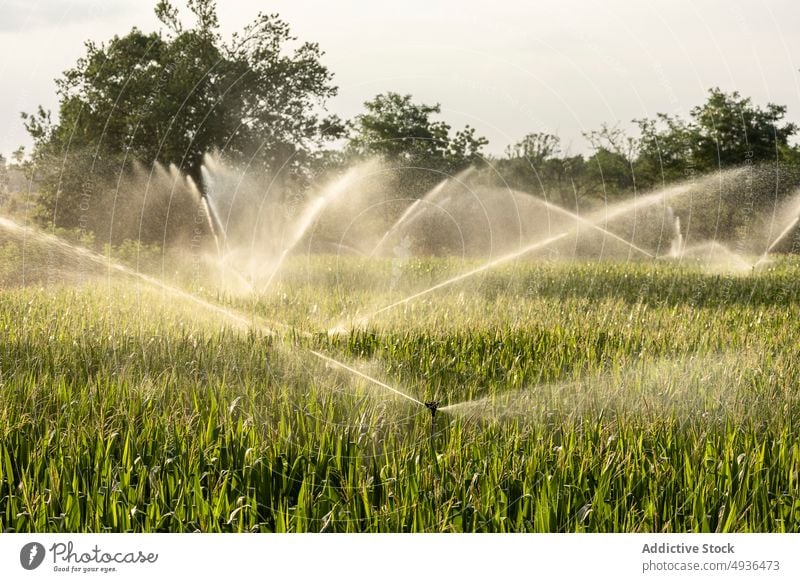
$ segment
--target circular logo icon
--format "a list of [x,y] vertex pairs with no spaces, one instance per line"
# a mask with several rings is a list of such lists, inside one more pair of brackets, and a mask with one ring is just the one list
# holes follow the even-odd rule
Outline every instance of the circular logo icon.
[[23,568],[27,570],[33,570],[41,565],[45,557],[45,549],[43,545],[37,542],[30,542],[23,546],[20,552],[20,562]]

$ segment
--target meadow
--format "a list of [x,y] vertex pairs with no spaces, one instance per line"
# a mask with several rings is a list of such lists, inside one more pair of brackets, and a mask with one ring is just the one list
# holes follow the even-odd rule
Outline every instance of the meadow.
[[[247,319],[248,325],[128,277],[90,273],[80,278],[50,275],[19,283],[12,249],[5,254],[0,304],[0,530],[6,532],[688,532],[779,532],[800,530],[800,423],[798,335],[800,260],[786,258],[744,273],[715,272],[695,263],[664,260],[640,262],[519,260],[370,317],[373,312],[466,268],[462,261],[418,257],[404,261],[316,256],[293,260],[267,293],[239,297],[189,280],[187,289]],[[434,418],[420,405],[312,354],[311,350],[327,355],[422,402],[437,401],[441,407]]]

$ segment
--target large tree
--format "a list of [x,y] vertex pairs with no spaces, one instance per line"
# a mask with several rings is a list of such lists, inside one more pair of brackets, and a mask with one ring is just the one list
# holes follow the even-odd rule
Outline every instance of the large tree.
[[421,195],[436,182],[479,161],[482,157],[481,150],[488,143],[485,138],[476,136],[474,128],[467,126],[453,133],[450,125],[443,121],[433,119],[434,115],[441,114],[440,104],[430,105],[414,102],[411,96],[390,92],[380,95],[365,103],[366,112],[357,116],[352,124],[347,148],[351,155],[369,157],[379,157],[397,168],[403,168],[402,187],[406,195]]
[[296,42],[287,24],[276,15],[260,14],[243,32],[226,41],[221,38],[214,0],[186,0],[186,5],[195,22],[185,29],[177,9],[167,0],[159,1],[155,11],[163,26],[160,32],[146,33],[136,29],[102,44],[86,42],[86,54],[57,81],[59,101],[58,120],[51,123],[50,113],[41,108],[33,115],[22,114],[35,143],[34,157],[45,175],[42,201],[46,219],[64,227],[77,225],[81,197],[99,197],[98,184],[133,162],[174,164],[198,181],[203,154],[220,149],[226,156],[246,160],[249,166],[296,179],[308,171],[309,160],[322,143],[338,136],[342,128],[336,118],[325,114],[325,101],[336,93],[331,74],[320,61],[322,53],[317,44]]
[[705,103],[692,109],[689,120],[660,113],[655,119],[637,120],[640,131],[638,164],[640,173],[667,181],[700,172],[762,162],[790,161],[796,159],[796,151],[788,142],[799,128],[793,123],[785,121],[786,107],[770,103],[764,107],[754,104],[750,98],[743,97],[737,92],[725,93],[718,88],[712,88]]

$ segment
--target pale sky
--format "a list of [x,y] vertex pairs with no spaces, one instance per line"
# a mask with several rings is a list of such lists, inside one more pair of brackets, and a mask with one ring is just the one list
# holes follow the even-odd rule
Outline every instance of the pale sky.
[[[532,130],[556,133],[571,152],[587,151],[581,133],[607,122],[628,127],[631,120],[661,112],[686,116],[691,107],[704,101],[708,87],[737,90],[762,105],[769,101],[789,106],[789,118],[800,122],[800,4],[795,0],[613,0],[607,1],[535,0],[405,0],[397,3],[372,0],[218,0],[219,13],[224,35],[240,29],[260,11],[279,13],[301,40],[318,42],[326,53],[323,61],[335,75],[340,94],[328,104],[331,111],[348,118],[360,112],[364,101],[383,91],[410,93],[419,101],[442,104],[442,118],[457,128],[469,123],[490,140],[488,151],[497,154]],[[54,80],[82,54],[84,40],[104,41],[135,26],[149,32],[158,26],[152,10],[156,0],[0,0],[0,153],[8,154],[19,145],[31,145],[18,114],[23,110],[33,111],[39,103],[53,110],[57,105]]]

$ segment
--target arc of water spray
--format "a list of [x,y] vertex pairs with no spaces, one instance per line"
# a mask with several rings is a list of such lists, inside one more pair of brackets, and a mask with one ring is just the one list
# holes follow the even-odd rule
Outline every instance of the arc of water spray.
[[534,197],[539,201],[545,205],[549,209],[565,215],[588,227],[596,230],[624,244],[634,250],[650,258],[655,258],[655,255],[609,230],[601,226],[591,219],[586,218],[538,197]]
[[[341,193],[352,176],[353,169],[337,182],[328,194],[319,198],[301,217],[289,244],[283,251],[265,286],[267,288],[288,254],[299,242],[305,232],[327,205]],[[419,405],[426,406],[422,402],[404,393],[341,362],[312,349],[307,350],[316,357],[328,363],[342,368],[353,374],[394,393]],[[217,239],[215,225],[223,233],[225,232],[219,219],[214,220],[216,213],[211,205],[210,200],[197,189],[206,212],[212,231]],[[225,311],[226,315],[232,315],[238,319],[242,319],[231,312]],[[244,278],[234,269],[235,274],[242,279]],[[219,251],[219,241],[217,240],[217,246]],[[212,303],[207,306],[215,307]]]
[[324,209],[346,190],[347,185],[351,182],[358,168],[351,168],[340,178],[335,182],[328,192],[316,199],[301,215],[293,231],[289,242],[284,248],[271,272],[269,277],[263,287],[264,290],[268,289],[291,251],[299,244],[306,232],[317,219]]
[[387,231],[371,251],[368,256],[371,257],[381,248],[390,235],[398,229],[402,223],[406,221],[411,215],[413,215],[416,209],[421,203],[423,199],[421,198],[413,202],[403,213],[400,217]]
[[754,266],[758,266],[766,260],[768,255],[793,229],[800,221],[800,216],[797,216],[787,226],[768,247],[761,257],[757,261]]
[[[166,291],[173,295],[194,303],[206,309],[219,314],[243,326],[252,327],[253,321],[232,310],[215,305],[192,294],[172,286],[156,278],[144,274],[119,264],[87,248],[71,244],[52,234],[44,233],[30,227],[24,226],[0,216],[0,228],[58,247],[103,266],[126,275],[137,278],[151,285]],[[314,350],[307,350],[316,357],[342,368],[366,380],[413,402],[421,406],[425,404],[414,398],[341,362]]]
[[454,176],[446,178],[438,183],[436,186],[422,197],[416,200],[402,213],[400,217],[387,231],[369,254],[371,258],[385,243],[389,236],[395,232],[402,224],[416,218],[419,214],[418,210],[423,201],[429,201],[440,193],[447,185],[453,181],[463,183],[467,177],[476,172],[474,166],[471,166]]
[[[138,278],[150,284],[226,317],[248,327],[254,323],[235,312],[211,303],[189,293],[167,284],[162,281],[113,262],[108,258],[85,248],[73,245],[53,235],[39,232],[31,228],[20,225],[10,220],[0,217],[0,227],[52,244],[124,274]],[[535,249],[555,242],[569,235],[572,230],[568,230],[550,238],[536,243],[451,279],[377,311],[373,315],[384,311],[486,270],[513,260]],[[454,407],[454,405],[439,408],[436,402],[424,403],[339,361],[309,348],[310,353],[326,362],[333,364],[417,404],[424,406],[430,410],[432,415],[432,424],[437,409],[444,411]],[[604,217],[607,219],[627,211],[631,205],[626,204],[610,215],[607,211]],[[316,217],[316,213],[323,208],[325,204],[319,204],[304,229],[300,232],[300,236]],[[772,248],[789,230],[789,226],[770,248]],[[666,199],[666,195],[662,194],[656,199]],[[640,199],[634,208],[643,203]],[[799,216],[794,222],[800,220]]]
[[188,177],[189,184],[198,197],[207,219],[208,224],[215,242],[218,258],[219,265],[223,270],[223,278],[225,268],[229,268],[238,281],[252,292],[254,289],[251,283],[234,267],[225,265],[224,259],[227,246],[227,234],[219,218],[218,214],[214,208],[208,195],[198,188],[193,179]]
[[[201,205],[205,212],[208,223],[216,244],[219,265],[223,272],[224,278],[224,270],[227,269],[235,276],[238,282],[246,287],[250,292],[255,291],[252,283],[237,269],[232,265],[228,265],[225,260],[228,240],[227,232],[219,216],[219,214],[208,192],[204,192],[196,186],[192,180],[191,182],[200,200]],[[205,180],[209,183],[209,188],[214,184],[210,174],[203,165],[200,170]]]
[[200,202],[206,216],[209,228],[213,236],[218,255],[221,256],[222,254],[222,249],[220,241],[220,238],[214,225],[214,219],[213,221],[211,210],[207,198],[201,194],[200,197]]
[[209,225],[217,241],[218,252],[222,253],[222,249],[218,238],[222,236],[222,241],[226,246],[227,242],[227,232],[223,225],[218,212],[207,190],[213,189],[214,185],[214,181],[210,173],[204,165],[201,165],[201,174],[206,185],[204,191],[198,188],[197,191],[204,209],[206,213]]
[[[655,255],[598,224],[596,220],[588,219],[539,197],[530,195],[548,209],[566,216],[613,239],[650,258],[655,258]],[[414,220],[418,214],[417,210],[423,201],[437,196],[452,179],[448,178],[439,183],[436,187],[427,194],[410,205],[400,217],[383,236],[368,256],[373,256],[382,246],[390,235],[405,223]],[[462,180],[474,169],[470,168],[460,175]]]
[[[216,305],[193,294],[172,286],[154,277],[149,276],[114,262],[107,258],[84,247],[71,244],[54,235],[36,230],[0,216],[0,228],[55,246],[123,274],[137,278],[144,282],[220,315],[246,328],[251,328],[256,324],[253,320],[236,311]],[[322,360],[340,367],[372,383],[390,391],[419,405],[424,406],[422,402],[400,391],[345,364],[312,349],[307,349],[311,354]],[[270,329],[262,325],[262,331],[273,333]],[[277,323],[278,326],[289,328],[290,326]]]
[[447,280],[377,310],[362,320],[365,321],[379,314],[429,294],[442,288],[449,286],[483,272],[514,260],[537,249],[554,243],[562,239],[571,234],[571,231],[567,231],[560,234],[526,247],[515,252],[504,256]]
[[[203,193],[196,185],[190,176],[188,179],[193,189],[197,194],[200,200],[201,206],[204,210],[217,250],[218,260],[220,266],[223,270],[223,278],[224,276],[224,269],[228,267],[239,283],[246,287],[250,292],[254,291],[254,287],[235,267],[225,264],[225,250],[227,247],[227,233],[220,220],[218,214],[212,205],[210,198],[207,193]],[[205,171],[203,167],[201,171]]]
[[[85,258],[123,274],[137,278],[146,283],[166,291],[171,294],[196,304],[203,308],[218,314],[244,327],[250,328],[254,326],[255,322],[236,311],[224,308],[202,299],[193,294],[174,287],[156,278],[144,274],[114,262],[107,258],[84,247],[71,244],[54,235],[44,233],[32,228],[24,226],[0,216],[0,227],[8,231],[18,233],[58,247]],[[331,357],[309,348],[305,348],[310,353],[321,360],[341,368],[352,374],[429,410],[431,414],[431,431],[433,435],[436,412],[451,409],[458,405],[451,405],[440,408],[438,402],[423,402],[389,385]],[[273,333],[267,328],[262,326],[262,331]],[[286,328],[291,327],[284,324],[277,324]]]
[[308,351],[322,360],[351,372],[351,373],[369,381],[421,406],[425,406],[425,404],[409,395],[402,392],[386,384],[363,373],[341,362],[312,349]]
[[[551,245],[568,236],[574,231],[574,227],[546,239],[532,244],[487,263],[400,300],[385,306],[360,319],[361,324],[366,322],[377,315],[425,296],[431,293],[459,282],[491,269],[513,261],[537,249]],[[611,220],[632,210],[674,197],[686,190],[687,186],[673,188],[666,192],[657,192],[640,198],[633,202],[620,203],[611,212],[607,209],[595,219],[582,219],[596,225],[599,220]]]
[[[54,235],[36,230],[30,227],[24,226],[0,216],[0,228],[58,247],[122,274],[133,277],[176,296],[196,304],[206,309],[224,316],[240,325],[248,327],[252,326],[252,321],[233,311],[207,301],[195,295],[168,284],[158,279],[112,261],[107,257],[99,254],[87,248],[71,244]],[[265,328],[265,332],[272,333],[269,329]]]

